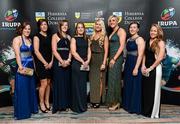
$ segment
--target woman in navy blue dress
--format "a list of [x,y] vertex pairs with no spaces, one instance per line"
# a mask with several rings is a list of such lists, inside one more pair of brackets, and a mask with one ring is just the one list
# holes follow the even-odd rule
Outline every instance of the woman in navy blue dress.
[[39,19],[37,25],[38,23],[38,28],[39,32],[34,36],[33,45],[34,45],[34,49],[35,57],[34,55],[35,60],[36,70],[37,75],[40,80],[39,95],[39,102],[40,100],[39,106],[40,104],[40,109],[43,113],[47,113],[47,110],[50,110],[49,98],[50,94],[51,73],[51,69],[53,61],[51,46],[51,36],[48,32],[48,23],[46,19]]
[[14,48],[17,63],[18,69],[15,76],[15,82],[14,101],[14,115],[15,119],[24,119],[29,118],[31,117],[31,113],[36,113],[38,112],[38,108],[36,92],[35,79],[34,73],[30,76],[25,74],[26,72],[25,66],[26,67],[33,69],[34,69],[34,65],[32,55],[33,47],[31,41],[31,40],[29,37],[31,30],[30,24],[26,22],[23,23],[23,24],[18,27],[18,36],[13,39],[13,50]]
[[85,112],[87,109],[87,88],[88,70],[85,69],[89,66],[89,64],[91,56],[91,51],[90,46],[86,37],[86,35],[84,23],[79,22],[76,26],[76,33],[74,38],[72,38],[71,43],[71,51],[73,56],[72,63],[72,84],[72,99],[71,110],[75,112],[80,113]]
[[52,113],[56,113],[58,111],[62,111],[67,110],[70,106],[70,68],[71,57],[70,48],[70,39],[71,37],[67,34],[68,28],[68,21],[66,20],[62,20],[59,24],[59,32],[55,33],[52,37],[52,48],[54,57],[53,70],[53,106]]
[[138,23],[136,22],[132,22],[129,26],[129,32],[131,36],[127,41],[126,50],[127,48],[127,55],[124,70],[124,80],[123,99],[123,108],[129,112],[131,113],[135,113],[140,114],[141,110],[141,80],[142,76],[141,72],[141,68],[140,68],[142,60],[145,47],[145,43],[143,39],[143,38],[138,35],[139,27],[140,27]]

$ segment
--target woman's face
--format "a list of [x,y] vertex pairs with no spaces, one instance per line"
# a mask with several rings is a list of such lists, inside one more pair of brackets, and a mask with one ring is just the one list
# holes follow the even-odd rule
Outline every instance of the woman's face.
[[111,28],[115,28],[118,24],[118,22],[117,17],[113,17],[109,20],[109,24]]
[[154,26],[152,26],[150,30],[150,37],[153,39],[157,37],[158,33],[157,28]]
[[97,21],[95,24],[95,31],[97,32],[102,31],[102,26],[100,22],[101,21]]
[[40,26],[40,30],[44,32],[47,32],[48,28],[47,22],[43,21]]
[[129,31],[131,35],[134,35],[138,33],[139,29],[137,25],[138,24],[131,24],[129,28]]
[[22,33],[25,37],[29,37],[30,33],[31,33],[31,29],[30,25],[26,25],[22,32]]
[[63,32],[67,32],[68,30],[68,22],[63,22],[62,26],[61,27],[61,31]]
[[85,31],[85,29],[82,24],[79,23],[77,26],[77,34],[79,35],[83,35]]

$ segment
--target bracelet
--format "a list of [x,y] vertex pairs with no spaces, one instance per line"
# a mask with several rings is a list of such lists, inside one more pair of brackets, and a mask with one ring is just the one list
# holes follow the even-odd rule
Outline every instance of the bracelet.
[[67,61],[71,62],[71,59],[69,58],[68,57]]

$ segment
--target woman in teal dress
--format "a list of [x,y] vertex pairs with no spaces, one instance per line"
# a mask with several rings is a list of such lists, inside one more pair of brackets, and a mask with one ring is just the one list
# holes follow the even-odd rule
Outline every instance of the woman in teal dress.
[[91,45],[90,44],[92,54],[90,64],[90,72],[89,76],[90,86],[90,101],[92,105],[93,108],[97,108],[99,107],[101,102],[104,103],[105,99],[105,94],[106,94],[105,90],[106,78],[106,70],[108,51],[108,38],[106,35],[106,31],[104,23],[104,21],[100,19],[99,19],[95,21],[94,30],[94,32],[90,39]]
[[119,108],[121,103],[121,81],[123,59],[123,51],[125,43],[126,37],[126,33],[124,29],[119,27],[118,24],[118,20],[119,20],[117,16],[113,15],[111,16],[110,16],[108,20],[108,24],[113,31],[112,32],[109,37],[109,60],[108,77],[108,86],[107,97],[107,101],[108,109],[111,110],[115,110]]
[[34,69],[34,64],[32,56],[33,47],[31,41],[31,40],[29,37],[31,30],[30,24],[26,22],[25,22],[20,26],[18,28],[18,36],[13,39],[13,46],[15,53],[18,69],[15,76],[15,82],[14,101],[14,115],[15,119],[23,119],[30,118],[32,113],[37,113],[38,111],[38,106],[36,93],[35,78],[34,73],[31,75],[27,75],[26,72],[26,67],[33,69]]

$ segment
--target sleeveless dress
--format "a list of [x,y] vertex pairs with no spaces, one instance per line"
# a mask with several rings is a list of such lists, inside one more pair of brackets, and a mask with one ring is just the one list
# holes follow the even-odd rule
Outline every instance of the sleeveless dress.
[[[114,105],[118,103],[121,103],[122,98],[121,97],[121,88],[122,72],[123,55],[122,53],[117,59],[113,67],[112,68],[108,68],[108,88],[106,101],[108,106]],[[119,37],[117,34],[117,30],[112,36],[110,40],[109,49],[109,60],[110,60],[114,57],[120,46]]]
[[[81,71],[80,69],[81,63],[75,59],[73,59],[72,62],[72,83],[72,99],[71,110],[75,112],[80,113],[85,112],[87,109],[87,86],[88,72],[86,71]],[[83,60],[87,60],[88,42],[82,37],[75,37],[76,43],[76,51],[80,56]]]
[[[38,106],[36,93],[35,76],[29,76],[23,75],[17,72],[16,71],[15,79],[15,83],[14,100],[14,115],[15,119],[24,119],[29,118],[31,117],[31,113],[38,113]],[[30,46],[25,45],[23,38],[22,40],[22,44],[20,48],[21,64],[22,62],[23,67],[28,67],[33,69],[34,67],[32,55],[31,52],[32,54],[33,49],[32,45]]]
[[[51,38],[50,34],[49,36],[43,36],[43,35],[39,33],[36,35],[39,39],[39,51],[43,57],[46,61],[47,62],[49,63],[51,61],[52,57],[51,42]],[[36,72],[39,79],[42,79],[51,78],[51,70],[46,70],[43,63],[38,59],[36,55],[33,57],[35,58]]]
[[[153,118],[159,118],[160,104],[161,85],[162,71],[162,67],[160,63],[158,66],[151,71],[149,77],[142,76],[142,114],[145,116]],[[155,54],[150,47],[149,42],[146,42],[146,46],[145,53],[146,59],[145,64],[146,68],[148,68],[154,63],[156,59],[155,58]]]
[[[53,69],[53,106],[52,104],[53,108],[52,113],[54,113],[58,111],[59,110],[64,110],[70,107],[70,76],[71,68],[72,67],[68,66],[65,68],[59,66],[59,62],[54,56]],[[60,55],[63,60],[67,60],[69,55],[70,49],[70,41],[66,38],[62,38],[58,41],[57,46],[57,51]]]
[[139,67],[137,76],[133,76],[132,73],[136,64],[136,63],[138,56],[138,48],[136,43],[136,39],[130,39],[132,38],[128,39],[126,47],[127,51],[127,56],[124,69],[124,79],[123,96],[123,108],[129,112],[131,113],[135,113],[140,114],[141,110],[141,79],[142,81],[141,67]]
[[105,100],[105,88],[106,74],[106,70],[102,71],[101,72],[100,68],[103,62],[104,56],[104,46],[100,44],[99,45],[99,40],[97,39],[98,40],[93,40],[91,44],[91,53],[92,51],[91,55],[90,70],[89,76],[90,86],[90,102],[93,103],[99,103],[101,102],[100,89],[100,81],[102,81],[102,102],[106,101]]

